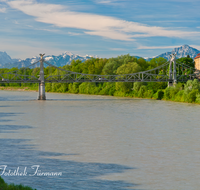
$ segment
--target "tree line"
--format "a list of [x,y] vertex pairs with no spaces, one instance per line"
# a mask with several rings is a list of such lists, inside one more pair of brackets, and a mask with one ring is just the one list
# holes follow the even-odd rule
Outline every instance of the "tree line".
[[[185,102],[195,102],[200,103],[200,86],[198,80],[190,81],[189,80],[186,84],[182,83],[178,83],[175,87],[166,87],[168,86],[167,82],[124,82],[117,82],[89,83],[85,82],[81,83],[73,82],[75,83],[46,83],[45,91],[50,92],[54,92],[82,94],[106,95],[126,97],[149,98],[158,99],[162,99]],[[152,59],[148,61],[142,58],[137,58],[128,54],[126,55],[122,55],[115,58],[92,58],[87,60],[83,62],[79,60],[72,60],[71,65],[66,65],[60,68],[71,71],[75,72],[88,74],[107,75],[116,75],[134,73],[149,70],[159,66],[167,62],[167,60],[161,57]],[[26,69],[26,73],[21,69],[15,68],[9,69],[3,68],[5,69],[0,69],[0,73],[12,72],[15,71],[22,72],[22,74],[33,75],[37,77],[39,74],[39,68],[30,69]],[[177,59],[177,63],[183,63],[189,66],[194,68],[194,63],[193,59],[188,56],[184,58]],[[31,87],[37,87],[39,84],[21,84],[5,83],[0,86],[14,86],[18,87],[22,86]],[[55,68],[51,68],[51,72],[49,67],[44,68],[44,73],[48,78],[49,74],[56,75],[60,72]]]

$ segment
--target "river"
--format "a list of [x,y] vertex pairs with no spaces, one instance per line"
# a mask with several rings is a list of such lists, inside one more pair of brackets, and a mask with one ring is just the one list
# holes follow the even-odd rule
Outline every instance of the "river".
[[38,92],[0,91],[0,145],[1,149],[0,158],[1,175],[6,182],[11,183],[28,185],[39,190],[48,190],[52,189],[65,190],[123,190],[127,189],[170,190],[174,189],[189,190],[196,190],[200,188],[200,105],[153,100],[140,99],[120,98],[116,97],[47,93],[47,101],[37,101]]

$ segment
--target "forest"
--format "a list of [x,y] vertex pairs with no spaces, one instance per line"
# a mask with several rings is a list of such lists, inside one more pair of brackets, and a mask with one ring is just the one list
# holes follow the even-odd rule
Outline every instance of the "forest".
[[[174,101],[194,103],[200,103],[200,85],[198,80],[190,80],[186,83],[179,83],[172,87],[168,87],[167,82],[111,82],[93,83],[89,82],[77,83],[78,82],[70,83],[46,83],[45,88],[46,92],[72,93],[77,94],[109,95],[112,96],[142,98],[170,100]],[[89,74],[110,75],[116,75],[134,73],[149,70],[159,66],[167,62],[167,60],[161,57],[152,59],[149,62],[142,58],[137,58],[128,54],[126,55],[122,55],[115,58],[92,58],[82,62],[79,60],[72,60],[71,65],[66,65],[60,68],[71,71],[76,72]],[[6,87],[12,86],[31,89],[37,89],[39,84],[34,84],[28,83],[24,84],[18,83],[5,83],[0,85]],[[183,63],[189,66],[194,68],[194,63],[193,59],[188,56],[186,57],[177,59],[177,63]],[[34,68],[32,69],[26,69],[26,74],[30,75],[39,76],[39,68]],[[16,71],[21,69],[15,68],[10,69],[4,68],[0,69],[0,73],[4,73]],[[49,69],[47,66],[44,70],[45,76],[49,76]],[[58,72],[56,68],[53,68],[52,73],[56,75]]]

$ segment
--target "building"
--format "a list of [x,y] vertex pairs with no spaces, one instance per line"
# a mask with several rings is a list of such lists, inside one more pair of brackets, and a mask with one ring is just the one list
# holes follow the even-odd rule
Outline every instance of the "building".
[[194,57],[195,65],[195,69],[200,70],[200,54],[199,52],[195,58]]

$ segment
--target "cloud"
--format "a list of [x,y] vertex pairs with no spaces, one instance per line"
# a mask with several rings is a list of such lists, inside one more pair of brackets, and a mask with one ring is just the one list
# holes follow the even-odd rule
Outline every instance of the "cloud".
[[98,0],[100,1],[96,1],[96,3],[103,4],[107,4],[113,2],[109,0]]
[[0,13],[5,13],[6,12],[6,8],[0,8]]
[[136,49],[171,49],[176,48],[182,45],[178,45],[176,46],[140,46]]
[[[51,4],[39,3],[34,0],[17,0],[13,1],[8,1],[7,4],[11,7],[15,9],[19,10],[28,15],[35,17],[36,21],[44,23],[49,24],[62,28],[71,28],[82,29],[86,34],[90,35],[94,35],[108,38],[110,39],[128,41],[133,41],[137,38],[144,37],[152,37],[156,36],[167,37],[171,37],[188,38],[196,36],[200,36],[200,32],[195,32],[178,30],[174,30],[166,28],[161,27],[144,25],[139,23],[122,20],[112,17],[93,14],[83,13],[70,11],[68,7],[59,5]],[[108,2],[110,0],[104,0],[104,2]]]
[[115,51],[126,51],[128,49],[120,48],[110,48],[110,50]]
[[112,4],[116,2],[118,0],[96,0],[95,2],[98,4]]
[[74,36],[83,35],[81,33],[69,32],[68,33],[69,35]]

